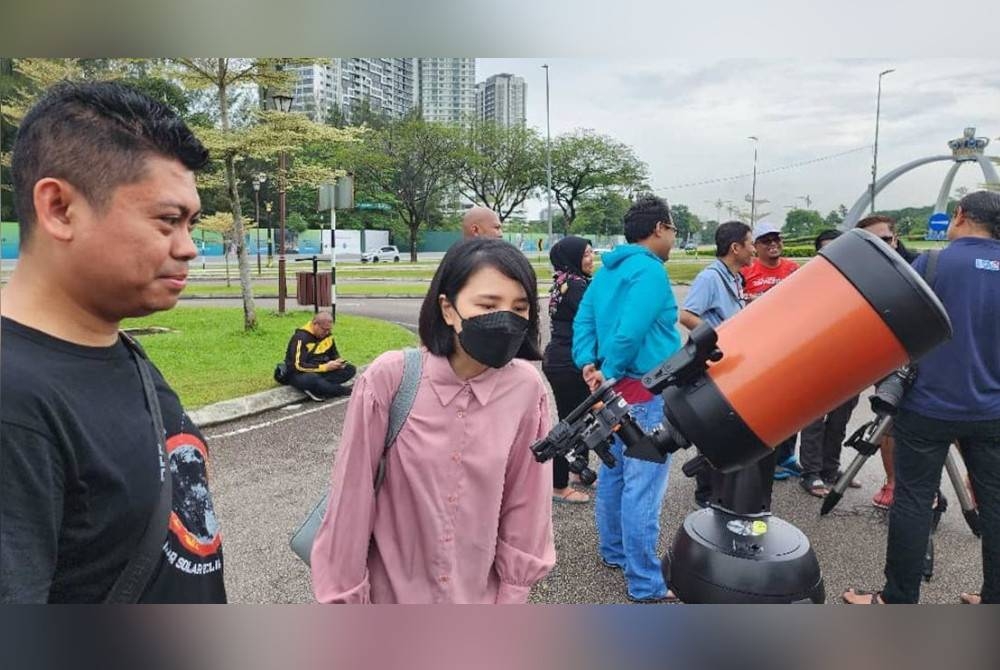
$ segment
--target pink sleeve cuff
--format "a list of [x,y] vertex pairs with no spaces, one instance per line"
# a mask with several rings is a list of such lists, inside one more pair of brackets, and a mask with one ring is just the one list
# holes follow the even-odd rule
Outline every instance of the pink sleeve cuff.
[[531,588],[530,586],[526,586],[514,585],[500,582],[496,598],[496,604],[526,604]]

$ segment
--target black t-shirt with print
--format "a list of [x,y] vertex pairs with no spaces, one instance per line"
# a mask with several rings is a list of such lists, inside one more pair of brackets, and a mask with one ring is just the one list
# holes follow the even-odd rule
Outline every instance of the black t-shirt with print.
[[[137,547],[159,496],[159,457],[151,415],[147,408],[135,360],[123,341],[109,347],[86,347],[63,341],[5,318],[2,322],[0,395],[0,602],[102,602]],[[176,395],[155,368],[153,375],[166,432],[173,487],[173,509],[164,539],[161,560],[140,602],[161,603],[221,603],[226,601],[220,533],[207,480],[207,451],[202,434],[184,412]]]

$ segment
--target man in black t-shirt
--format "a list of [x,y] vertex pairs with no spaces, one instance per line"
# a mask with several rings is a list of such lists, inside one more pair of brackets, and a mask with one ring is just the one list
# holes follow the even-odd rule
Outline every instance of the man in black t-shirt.
[[220,532],[207,479],[208,452],[203,438],[160,373],[149,365],[163,423],[171,508],[166,524],[152,521],[161,492],[161,449],[140,374],[139,359],[118,335],[120,320],[173,308],[185,284],[188,262],[197,255],[190,231],[201,211],[193,173],[208,161],[207,151],[171,109],[123,85],[104,82],[56,85],[23,118],[13,152],[12,173],[20,225],[20,258],[0,301],[2,337],[0,480],[0,602],[103,602],[134,555],[149,525],[154,537],[163,534],[151,571],[135,598],[142,602],[213,603],[226,602]]

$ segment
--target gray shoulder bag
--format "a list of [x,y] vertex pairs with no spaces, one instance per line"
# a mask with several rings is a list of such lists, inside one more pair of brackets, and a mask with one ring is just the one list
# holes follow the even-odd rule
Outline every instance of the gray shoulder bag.
[[[385,443],[374,482],[374,491],[378,492],[385,477],[387,454],[407,419],[418,391],[422,368],[422,352],[415,348],[406,348],[404,352],[403,372],[400,385],[394,396],[390,407],[387,431]],[[325,494],[314,507],[300,527],[293,535],[290,541],[290,546],[293,552],[309,566],[310,556],[316,534],[328,507],[328,494]]]

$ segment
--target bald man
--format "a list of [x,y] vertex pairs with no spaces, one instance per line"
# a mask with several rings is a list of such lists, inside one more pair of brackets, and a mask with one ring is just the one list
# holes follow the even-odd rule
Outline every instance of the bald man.
[[353,377],[356,371],[355,367],[340,357],[332,336],[332,319],[330,313],[320,312],[315,315],[311,321],[295,331],[288,344],[285,361],[290,373],[288,385],[298,389],[317,402],[330,398],[349,395],[352,389],[342,385]]
[[502,235],[502,224],[496,212],[491,209],[480,206],[473,206],[464,216],[462,220],[463,239],[469,239],[478,237],[495,238],[500,239]]

